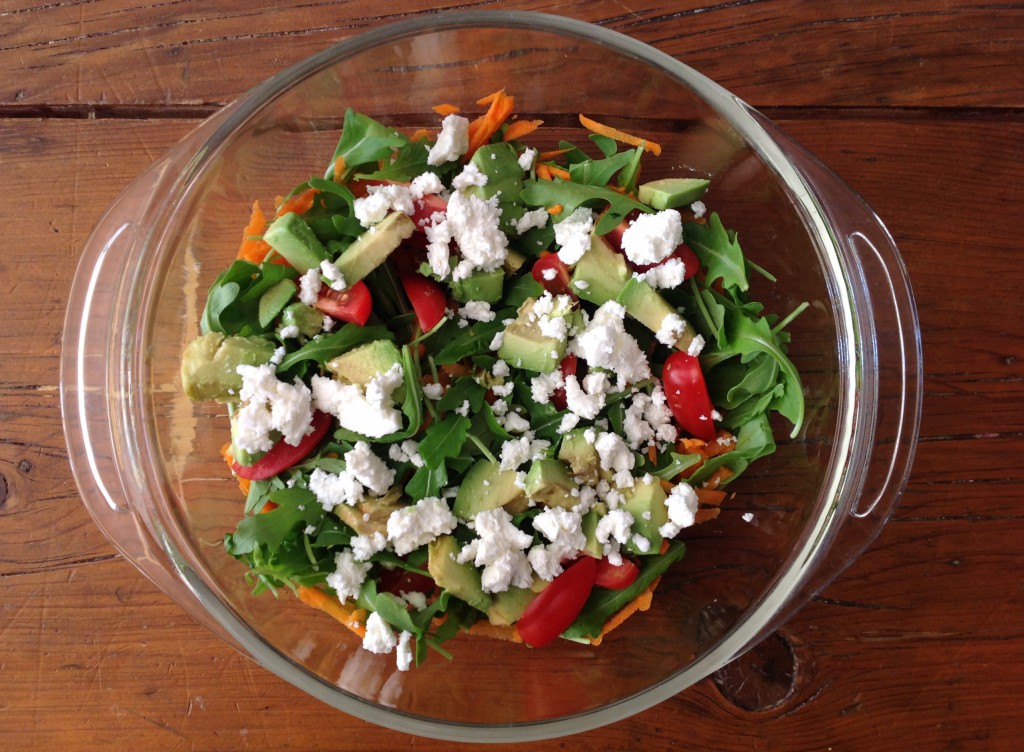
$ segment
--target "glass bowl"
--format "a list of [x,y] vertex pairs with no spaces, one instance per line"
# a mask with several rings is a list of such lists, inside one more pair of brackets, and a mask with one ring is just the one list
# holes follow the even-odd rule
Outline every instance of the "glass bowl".
[[[366,720],[410,733],[455,740],[517,741],[574,733],[612,722],[651,706],[711,674],[763,638],[853,559],[883,525],[905,484],[915,447],[920,409],[920,346],[913,298],[897,250],[883,225],[856,194],[755,110],[680,62],[628,37],[571,19],[528,13],[482,12],[431,15],[360,34],[278,74],[208,120],[131,184],[103,217],[84,249],[69,301],[62,358],[62,406],[73,471],[90,514],[120,552],[191,614],[269,670],[330,705]],[[712,179],[705,202],[739,233],[747,257],[776,274],[777,284],[758,282],[753,294],[782,316],[805,300],[811,305],[792,325],[791,357],[803,375],[809,419],[794,440],[778,425],[779,449],[732,486],[738,492],[719,519],[687,531],[688,556],[662,579],[651,610],[635,615],[596,648],[563,641],[540,650],[465,635],[454,640],[451,663],[435,655],[417,670],[397,672],[393,657],[365,653],[356,637],[325,615],[289,597],[251,596],[241,565],[224,552],[220,541],[239,519],[243,499],[217,453],[228,428],[223,408],[190,402],[179,386],[179,362],[184,346],[196,335],[207,288],[233,257],[253,198],[267,200],[324,169],[348,106],[402,129],[438,126],[430,106],[444,102],[467,103],[503,86],[516,97],[518,112],[543,119],[540,145],[579,135],[578,112],[662,143],[662,157],[646,160],[645,179],[696,174]]]

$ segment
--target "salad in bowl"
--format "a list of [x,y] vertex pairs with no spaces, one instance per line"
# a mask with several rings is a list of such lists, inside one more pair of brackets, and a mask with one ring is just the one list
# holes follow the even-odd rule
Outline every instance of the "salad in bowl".
[[541,648],[559,637],[596,646],[623,620],[650,607],[659,577],[685,553],[682,530],[717,516],[732,483],[753,462],[776,450],[769,415],[779,413],[799,431],[804,411],[800,377],[787,356],[787,325],[802,307],[781,317],[750,298],[749,277],[771,274],[744,257],[737,237],[705,203],[710,182],[698,176],[641,180],[642,168],[660,173],[658,144],[580,115],[580,138],[549,143],[542,121],[516,117],[513,97],[502,90],[476,102],[483,114],[467,118],[456,105],[437,105],[438,128],[406,134],[350,109],[324,177],[311,178],[280,199],[269,218],[255,202],[236,260],[218,277],[208,294],[199,333],[182,355],[182,381],[189,398],[225,403],[230,419],[223,454],[241,487],[238,526],[223,539],[227,553],[245,563],[255,591],[287,589],[355,631],[371,653],[395,653],[398,669],[410,669],[461,631]]

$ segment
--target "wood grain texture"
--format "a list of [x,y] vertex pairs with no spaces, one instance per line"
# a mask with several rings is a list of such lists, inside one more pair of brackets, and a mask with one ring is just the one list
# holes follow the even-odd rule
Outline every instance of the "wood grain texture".
[[[1024,731],[1019,702],[1024,687],[1024,589],[1020,577],[1024,531],[1024,244],[1024,122],[1021,118],[1024,10],[1016,3],[841,3],[835,2],[619,3],[501,3],[587,18],[656,44],[773,112],[785,128],[843,176],[888,223],[911,275],[923,326],[925,403],[920,443],[912,479],[891,521],[866,553],[772,637],[795,660],[790,693],[758,712],[731,702],[728,682],[706,681],[644,713],[587,735],[529,745],[536,750],[724,750],[896,752],[900,750],[1018,750]],[[0,221],[6,241],[0,262],[6,324],[0,331],[5,364],[0,376],[0,645],[0,739],[11,749],[119,750],[127,738],[138,750],[470,750],[478,747],[407,737],[332,710],[245,660],[195,623],[117,555],[88,517],[71,479],[61,428],[57,372],[65,301],[79,249],[102,211],[126,183],[195,124],[194,119],[269,74],[348,34],[433,8],[433,3],[310,2],[268,12],[269,3],[102,0],[68,3],[7,0],[0,9],[0,116],[0,162]]]
[[49,113],[82,112],[82,107],[223,105],[270,74],[368,28],[441,10],[530,10],[575,17],[627,34],[677,57],[758,106],[1024,107],[1024,8],[1015,3],[928,2],[760,0],[649,2],[634,0],[598,0],[582,3],[555,0],[469,1],[407,0],[399,4],[352,0],[282,3],[271,0],[177,0],[150,4],[131,0],[95,0],[71,3],[12,0],[0,12],[0,70],[14,72],[0,81],[0,106],[7,110],[50,107]]

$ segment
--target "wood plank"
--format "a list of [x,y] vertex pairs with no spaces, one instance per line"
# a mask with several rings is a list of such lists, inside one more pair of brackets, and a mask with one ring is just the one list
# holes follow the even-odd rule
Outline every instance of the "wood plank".
[[[570,15],[633,36],[689,64],[757,106],[1020,107],[1024,104],[1024,8],[1012,3],[982,5],[955,0],[924,6],[907,0],[897,3],[874,0],[852,4],[839,0],[809,3],[798,0],[722,2],[597,1],[573,6],[553,0],[511,0],[500,7]],[[354,34],[398,20],[434,13],[434,9],[491,9],[491,3],[418,0],[403,3],[401,12],[368,0],[334,1],[287,5],[264,1],[242,4],[228,0],[187,0],[149,5],[132,0],[95,0],[85,3],[43,3],[36,0],[14,0],[0,11],[4,32],[0,45],[0,69],[19,72],[0,81],[0,106],[23,108],[46,106],[150,106],[222,104],[238,96],[265,77]]]

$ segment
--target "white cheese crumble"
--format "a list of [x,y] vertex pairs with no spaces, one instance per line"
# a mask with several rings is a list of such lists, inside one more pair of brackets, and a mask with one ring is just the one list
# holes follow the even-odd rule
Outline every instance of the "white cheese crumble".
[[451,235],[458,245],[462,258],[452,274],[456,281],[467,278],[475,271],[494,271],[500,267],[508,255],[508,240],[499,228],[498,223],[501,213],[496,196],[486,201],[476,196],[455,192],[449,200],[447,210],[447,223]]
[[495,320],[495,314],[491,309],[490,303],[483,301],[471,300],[458,309],[458,314],[468,319],[485,322],[489,322]]
[[[279,332],[279,336],[283,339],[291,339],[296,338],[301,334],[297,325],[290,325],[282,328]],[[281,359],[276,359],[275,365],[280,362]]]
[[491,372],[494,377],[501,378],[509,376],[510,372],[508,364],[504,360],[498,359],[492,367]]
[[632,487],[633,480],[630,472],[635,464],[635,457],[621,437],[617,434],[608,432],[601,432],[598,436],[594,446],[598,453],[601,468],[614,473],[614,480],[619,487]]
[[444,393],[444,388],[442,384],[438,383],[430,383],[428,384],[424,384],[422,388],[423,394],[428,398],[434,400],[440,400]]
[[484,568],[481,574],[482,589],[488,593],[503,592],[511,586],[528,587],[532,584],[532,569],[523,551],[532,541],[532,536],[518,529],[512,521],[511,515],[502,508],[498,508],[478,513],[473,520],[477,537],[464,546],[457,557],[457,563],[473,562],[475,566]]
[[633,275],[640,281],[644,281],[656,289],[671,289],[680,285],[685,280],[686,268],[682,260],[678,258],[670,258],[644,272]]
[[705,341],[702,335],[698,334],[693,339],[688,347],[687,352],[691,356],[695,357],[699,355],[703,349]]
[[457,520],[452,514],[446,502],[437,497],[429,497],[420,500],[414,505],[393,512],[389,517],[387,523],[387,536],[397,555],[402,556],[432,541],[440,535],[452,532],[457,525]]
[[595,419],[605,405],[606,397],[611,385],[606,374],[602,372],[594,372],[585,376],[581,385],[574,374],[565,377],[564,384],[567,408],[573,413],[583,419],[590,420]]
[[433,273],[441,280],[446,279],[450,271],[449,259],[450,255],[449,250],[452,237],[448,223],[441,212],[436,212],[431,218],[431,222],[425,226],[424,230],[427,241],[427,261]]
[[625,307],[614,301],[608,301],[599,308],[582,333],[575,338],[570,346],[570,351],[587,361],[590,366],[605,368],[616,374],[618,390],[624,389],[627,385],[651,377],[651,372],[647,359],[634,338],[626,332],[624,325]]
[[383,388],[380,392],[382,399],[381,404],[375,404],[369,400],[362,386],[355,384],[346,384],[331,378],[315,375],[312,379],[312,396],[317,409],[331,414],[338,418],[340,425],[344,428],[372,438],[377,438],[400,430],[402,426],[402,416],[399,410],[395,409],[388,393],[385,397]]
[[434,194],[439,194],[445,189],[443,184],[437,174],[428,171],[420,174],[413,179],[409,187],[410,193],[414,200],[421,200],[424,196]]
[[644,265],[656,264],[669,257],[682,242],[683,234],[681,216],[677,210],[668,209],[652,214],[640,214],[622,234],[621,245],[624,252],[632,263]]
[[396,184],[384,184],[382,185],[370,185],[367,189],[367,196],[356,199],[353,207],[355,216],[362,226],[369,227],[382,221],[391,209],[409,215],[414,214],[413,197],[409,187]]
[[403,672],[409,670],[412,665],[414,658],[414,653],[412,645],[412,640],[413,636],[411,632],[404,630],[399,635],[396,653],[396,665],[398,670]]
[[271,362],[259,366],[239,365],[236,372],[242,376],[242,386],[238,394],[244,404],[235,412],[233,439],[238,447],[250,452],[268,452],[274,444],[270,435],[272,431],[279,431],[287,445],[296,446],[312,430],[311,423],[313,414],[311,392],[297,377],[291,385],[276,378],[276,368]]
[[507,414],[501,421],[504,428],[511,433],[524,433],[530,429],[530,422],[516,413],[512,412]]
[[591,235],[594,225],[594,216],[593,211],[585,207],[578,207],[567,217],[554,225],[555,241],[560,247],[558,254],[559,258],[567,265],[571,266],[577,263],[590,248],[591,244]]
[[367,619],[365,627],[365,634],[362,641],[362,646],[365,650],[377,654],[389,654],[394,650],[397,644],[397,638],[392,629],[377,612],[372,612]]
[[691,211],[693,211],[695,219],[702,218],[706,213],[706,206],[703,201],[697,201],[693,202],[690,206]]
[[358,441],[353,449],[345,454],[346,471],[350,473],[365,487],[378,496],[384,494],[394,484],[395,476],[395,471],[387,466],[370,448],[369,444],[364,441]]
[[404,381],[404,373],[400,364],[395,363],[386,371],[376,374],[365,386],[366,399],[372,405],[379,407],[385,407],[391,400],[391,395]]
[[531,170],[538,154],[537,150],[533,148],[526,148],[523,154],[519,155],[518,162],[521,169],[525,172]]
[[578,424],[580,420],[580,416],[572,412],[568,412],[563,417],[559,425],[559,429],[558,430],[560,434],[564,434],[574,429]]
[[543,456],[545,451],[549,448],[550,442],[546,440],[535,439],[530,432],[517,438],[503,442],[499,457],[501,470],[515,470],[530,459],[537,459]]
[[746,512],[741,515],[741,518],[744,522],[751,523],[755,520],[755,515],[750,512]]
[[317,500],[326,511],[330,512],[337,506],[343,504],[351,506],[361,501],[364,495],[363,487],[351,472],[345,471],[336,474],[327,472],[317,467],[312,472],[308,481],[308,488],[316,496]]
[[670,313],[665,315],[656,334],[656,338],[658,342],[667,346],[672,347],[678,339],[682,336],[686,329],[686,323],[677,313]]
[[469,145],[469,119],[451,113],[442,120],[442,128],[434,145],[429,148],[427,161],[429,166],[438,166],[457,159],[467,152]]
[[516,220],[515,228],[517,233],[521,235],[532,229],[544,227],[547,223],[550,215],[544,207],[525,212],[520,218]]
[[624,411],[623,430],[630,447],[635,450],[655,442],[674,442],[677,437],[677,430],[672,422],[672,414],[667,405],[667,398],[661,385],[656,385],[652,390],[651,395],[641,392],[636,393]]
[[389,458],[397,462],[409,462],[418,468],[424,466],[424,461],[418,451],[419,443],[411,439],[398,443],[389,444]]
[[340,601],[344,603],[347,599],[356,597],[371,567],[371,563],[361,563],[356,561],[351,550],[345,549],[335,554],[335,572],[327,574],[327,585],[336,591]]
[[596,527],[595,533],[597,541],[604,545],[604,552],[614,566],[622,562],[618,553],[620,545],[624,545],[629,542],[631,535],[631,529],[634,519],[630,513],[623,509],[613,509],[600,519]]
[[473,186],[483,187],[487,182],[487,175],[480,171],[475,163],[471,162],[466,164],[461,173],[454,178],[452,182],[453,189],[460,190]]
[[674,538],[681,529],[694,525],[699,501],[694,489],[688,483],[681,483],[674,486],[664,503],[668,511],[669,520],[659,528],[659,533],[666,538]]
[[320,270],[317,268],[312,268],[299,278],[299,300],[306,305],[311,306],[315,306],[320,291],[322,287],[322,282],[320,278]]
[[384,549],[387,545],[387,541],[384,535],[380,531],[376,531],[371,535],[357,535],[351,538],[350,543],[354,558],[358,561],[367,561],[376,553]]

